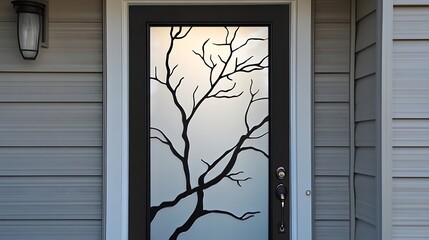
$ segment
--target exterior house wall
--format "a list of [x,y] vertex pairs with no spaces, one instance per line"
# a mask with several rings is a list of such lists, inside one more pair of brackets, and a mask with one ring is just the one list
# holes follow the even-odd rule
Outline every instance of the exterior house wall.
[[378,58],[377,47],[377,31],[378,27],[377,14],[377,1],[361,0],[356,0],[356,23],[355,64],[354,89],[355,101],[354,117],[355,131],[354,176],[355,206],[355,240],[363,240],[378,239],[377,234],[377,200],[379,196],[377,194],[377,161],[380,161],[377,152],[379,145],[377,137],[377,125],[379,120],[377,120],[378,102],[377,82],[379,82],[379,76],[377,72],[377,64]]
[[[0,1],[0,219],[0,239],[66,239],[93,240],[102,238],[102,177],[103,169],[102,150],[103,146],[102,107],[103,102],[102,77],[102,0],[50,0],[50,40],[48,49],[41,49],[37,61],[23,61],[18,51],[16,33],[16,17],[9,1]],[[314,239],[379,239],[378,199],[377,181],[379,177],[377,127],[379,104],[378,45],[378,0],[314,0],[314,96],[314,160]],[[392,207],[392,219],[382,219],[390,222],[392,239],[426,239],[429,234],[429,87],[429,0],[394,0],[391,6],[393,11],[392,64],[392,101],[384,103],[392,105],[391,147],[392,159]],[[355,23],[355,46],[349,43]],[[355,49],[354,56],[350,56],[350,49]],[[353,17],[354,1],[356,13]],[[356,63],[349,61],[355,57]]]
[[351,27],[351,0],[346,0],[313,0],[314,18],[314,95],[313,99],[314,109],[314,156],[313,161],[314,171],[314,184],[313,213],[314,223],[313,238],[318,240],[325,239],[350,239],[351,228],[350,215],[351,204],[350,157],[351,148],[350,141],[350,111],[351,107],[350,94],[350,49]]
[[34,240],[65,239],[93,240],[102,238],[102,89],[102,0],[49,0],[49,48],[40,51],[36,61],[23,61],[18,50],[16,32],[16,16],[11,1],[0,1],[0,235],[0,239],[30,239]]
[[392,125],[391,129],[393,138],[391,146],[392,164],[392,204],[391,208],[392,216],[392,222],[391,239],[427,239],[429,235],[429,112],[429,1],[419,1],[413,0],[405,1],[397,0],[388,8],[393,10],[392,64],[392,114]]

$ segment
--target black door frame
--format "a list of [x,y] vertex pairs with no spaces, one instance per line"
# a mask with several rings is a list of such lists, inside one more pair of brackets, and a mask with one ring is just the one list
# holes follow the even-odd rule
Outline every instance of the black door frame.
[[[288,3],[283,5],[260,5],[196,6],[186,5],[174,6],[170,5],[160,6],[129,6],[129,50],[129,77],[129,187],[129,240],[136,240],[148,239],[147,217],[148,209],[148,182],[146,178],[148,171],[148,164],[141,160],[148,154],[148,139],[141,136],[148,136],[148,113],[149,108],[146,94],[149,88],[149,81],[141,81],[148,77],[148,69],[141,67],[142,61],[144,65],[147,59],[142,60],[142,56],[147,56],[147,45],[146,30],[149,23],[163,24],[174,23],[174,25],[186,24],[197,25],[269,25],[271,29],[270,66],[270,79],[277,79],[270,82],[270,101],[278,104],[270,104],[270,139],[276,139],[276,141],[270,141],[270,166],[269,179],[270,185],[269,189],[270,195],[270,239],[289,239],[290,231],[289,215],[290,197],[286,198],[285,214],[286,218],[286,233],[278,233],[278,223],[280,219],[280,203],[275,194],[275,186],[280,183],[285,184],[290,190],[290,178],[289,174],[285,179],[281,180],[276,177],[276,167],[284,166],[290,173],[289,146],[289,121],[290,115],[289,111],[290,53],[290,7]],[[271,49],[282,49],[282,51],[271,51]]]

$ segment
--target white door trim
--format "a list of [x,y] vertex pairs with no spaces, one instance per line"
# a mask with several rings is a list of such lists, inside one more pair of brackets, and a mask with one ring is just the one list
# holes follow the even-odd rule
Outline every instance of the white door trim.
[[104,183],[104,240],[128,240],[128,234],[128,6],[139,4],[262,4],[291,3],[291,90],[290,94],[291,124],[290,128],[291,138],[291,167],[291,239],[312,239],[312,204],[311,197],[306,194],[307,190],[311,191],[312,175],[311,152],[311,121],[312,117],[311,108],[311,74],[312,70],[311,47],[311,0],[206,0],[160,0],[156,1],[144,0],[105,0],[104,41],[104,89],[105,103],[104,126],[105,132]]

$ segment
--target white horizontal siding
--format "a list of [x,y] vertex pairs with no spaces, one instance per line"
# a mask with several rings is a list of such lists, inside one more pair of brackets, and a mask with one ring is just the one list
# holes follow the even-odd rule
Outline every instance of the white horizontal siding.
[[0,72],[14,72],[18,71],[29,72],[102,72],[102,23],[80,23],[68,22],[50,23],[49,28],[49,48],[45,49],[41,48],[36,61],[27,61],[23,60],[19,52],[17,44],[16,25],[14,22],[0,22],[0,50],[2,53],[0,56]]
[[429,5],[425,7],[420,6],[416,7],[396,7],[394,10],[393,18],[394,39],[429,39]]
[[102,73],[15,73],[0,73],[0,102],[102,102]]
[[429,178],[429,148],[407,147],[406,148],[402,147],[393,148],[392,160],[393,164],[393,177],[422,177]]
[[[394,87],[393,93],[394,97],[393,102],[393,118],[412,118],[416,119],[421,118],[429,118],[429,81],[425,79],[420,80],[406,79],[407,82],[401,83],[395,82]],[[405,77],[398,81],[405,80]]]
[[[413,41],[409,42],[405,41],[398,41],[394,42],[394,49],[395,49],[393,61],[394,65],[393,90],[393,118],[429,118],[429,68],[426,63],[429,62],[429,41]],[[419,49],[416,49],[414,45],[418,45]],[[410,48],[409,52],[407,52],[406,48]]]
[[36,221],[20,220],[0,220],[0,235],[2,239],[9,240],[83,240],[101,240],[102,236],[101,232],[102,226],[102,222],[99,220],[40,220]]
[[315,147],[314,156],[317,160],[314,167],[315,175],[320,176],[349,176],[350,172],[349,167],[349,162],[350,152],[349,147]]
[[314,240],[331,240],[336,239],[340,240],[345,240],[349,239],[350,235],[350,222],[348,221],[315,221],[315,223],[314,230],[315,228],[314,236]]
[[427,72],[427,62],[429,62],[429,45],[427,41],[395,41],[393,45],[393,73],[395,77],[397,75],[402,76],[406,74],[412,74],[424,77]]
[[393,226],[429,226],[429,179],[425,178],[395,178],[393,182]]
[[315,97],[315,102],[349,102],[349,74],[315,74],[315,81],[314,85],[315,89],[314,91]]
[[14,147],[0,147],[0,176],[57,176],[61,175],[76,176],[102,176],[102,147],[57,147],[53,148],[45,147],[22,147],[18,148]]
[[3,176],[0,180],[0,213],[0,219],[4,220],[19,219],[99,219],[101,215],[101,201],[102,181],[101,177],[10,177],[4,178]]
[[315,178],[315,220],[349,220],[350,212],[349,185],[349,177],[329,177],[319,176]]
[[417,240],[427,240],[427,239],[429,235],[429,228],[425,225],[423,226],[394,226],[392,230],[392,240],[406,240],[410,239]]
[[393,146],[414,147],[429,147],[429,120],[419,119],[402,119],[400,120],[394,120],[392,125],[393,129]]
[[394,5],[404,5],[408,6],[417,5],[429,5],[429,0],[393,0]]
[[70,103],[66,104],[58,103],[0,103],[0,133],[2,137],[0,140],[0,146],[101,146],[102,140],[102,105],[98,103],[87,103],[83,104],[77,103]]
[[345,73],[349,73],[349,64],[350,60],[349,56],[350,48],[350,23],[316,23],[315,26],[315,70],[316,73],[323,73],[321,72],[329,73],[338,72]]
[[316,103],[315,106],[315,146],[349,146],[349,104],[347,103]]
[[393,123],[392,127],[393,137],[393,149],[392,153],[393,177],[392,239],[427,239],[429,235],[429,146],[429,80],[429,70],[428,66],[429,58],[429,0],[395,0],[394,4],[407,6],[395,6],[393,12],[394,20],[393,31],[394,35],[393,50]]

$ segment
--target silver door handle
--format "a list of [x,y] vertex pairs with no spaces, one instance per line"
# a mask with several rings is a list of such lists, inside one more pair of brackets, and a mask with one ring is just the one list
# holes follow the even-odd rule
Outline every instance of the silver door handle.
[[284,219],[285,207],[285,200],[287,196],[287,189],[284,184],[278,184],[276,188],[276,194],[278,198],[281,202],[281,220],[279,224],[279,231],[280,233],[284,233],[285,231]]

